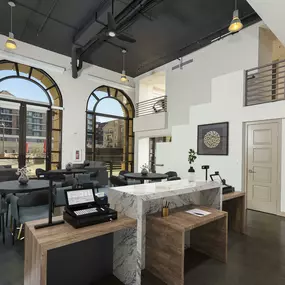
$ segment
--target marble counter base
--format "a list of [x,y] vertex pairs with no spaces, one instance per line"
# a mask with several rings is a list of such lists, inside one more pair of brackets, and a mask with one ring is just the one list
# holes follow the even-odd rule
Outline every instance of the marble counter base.
[[136,228],[130,228],[114,233],[113,254],[113,274],[122,282],[127,285],[136,284],[137,260],[137,232]]
[[[124,283],[127,284],[132,284],[141,285],[141,272],[145,267],[145,248],[146,226],[146,215],[160,212],[163,206],[166,202],[170,202],[170,210],[174,208],[195,204],[221,209],[222,196],[221,187],[197,192],[186,193],[174,196],[173,191],[169,197],[156,198],[149,200],[142,199],[142,197],[115,190],[111,188],[108,193],[110,207],[116,210],[120,214],[128,216],[137,220],[137,233],[136,244],[137,242],[136,251],[137,249],[136,256],[132,253],[130,259],[136,258],[137,262],[132,262],[137,266],[129,266],[128,272],[123,270],[125,277],[118,278],[122,280],[121,278],[125,278],[131,281],[134,276],[133,283]],[[118,259],[115,264],[122,264]],[[132,238],[133,242],[136,239]],[[121,250],[124,250],[123,246]]]

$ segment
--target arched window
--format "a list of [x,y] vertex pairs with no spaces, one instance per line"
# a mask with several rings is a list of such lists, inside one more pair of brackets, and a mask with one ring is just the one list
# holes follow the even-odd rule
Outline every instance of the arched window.
[[61,166],[61,144],[62,122],[62,97],[59,89],[56,83],[47,73],[40,69],[17,63],[11,62],[3,59],[0,63],[0,164],[14,167],[22,167],[26,165],[30,171],[30,175],[35,174],[35,169],[39,168],[46,169],[55,169]]
[[110,172],[113,174],[121,170],[133,171],[134,147],[133,122],[134,112],[134,107],[129,97],[121,90],[106,86],[101,86],[93,91],[90,96],[87,103],[86,118],[86,159],[94,161],[105,161],[110,167]]

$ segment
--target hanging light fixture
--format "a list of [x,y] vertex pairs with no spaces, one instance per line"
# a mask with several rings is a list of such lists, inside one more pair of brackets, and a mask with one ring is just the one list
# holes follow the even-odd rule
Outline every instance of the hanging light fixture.
[[234,33],[240,31],[243,27],[243,25],[239,17],[239,11],[237,7],[237,0],[235,0],[235,9],[233,13],[233,18],[230,25],[228,29],[230,31],[228,32]]
[[125,82],[128,81],[126,74],[125,67],[125,56],[127,52],[124,48],[122,51],[123,57],[123,68],[121,78],[121,82]]
[[17,47],[16,43],[14,39],[14,35],[12,31],[12,20],[13,20],[12,16],[13,12],[12,11],[13,7],[15,7],[16,6],[14,2],[13,1],[9,1],[8,4],[10,6],[11,10],[11,31],[9,32],[9,36],[5,44],[5,47],[8,49],[16,49]]

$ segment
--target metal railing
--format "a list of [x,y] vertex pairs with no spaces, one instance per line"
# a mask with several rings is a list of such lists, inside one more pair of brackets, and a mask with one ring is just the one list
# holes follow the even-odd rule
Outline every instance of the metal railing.
[[167,96],[160,96],[162,97],[157,97],[152,99],[140,102],[136,104],[136,117],[144,116],[147,115],[154,114],[162,112],[167,112]]
[[266,103],[273,102],[285,99],[285,60],[281,60],[283,61],[278,61],[259,67],[247,70],[246,73],[246,78],[245,101],[245,106],[249,106],[253,105]]

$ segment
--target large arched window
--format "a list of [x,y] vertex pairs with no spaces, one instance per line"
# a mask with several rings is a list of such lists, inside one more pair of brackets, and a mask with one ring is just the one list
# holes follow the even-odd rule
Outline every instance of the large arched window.
[[121,170],[133,171],[134,147],[133,122],[134,112],[134,107],[129,97],[121,90],[106,86],[101,86],[93,91],[90,96],[87,103],[86,118],[86,159],[95,161],[104,161],[110,166],[110,170],[113,174]]
[[60,107],[63,106],[61,93],[56,83],[47,73],[40,69],[17,63],[11,62],[3,59],[0,63],[0,166],[15,167],[22,167],[26,165],[30,171],[30,175],[35,174],[35,169],[39,168],[46,169],[54,169],[61,166],[61,142],[62,120],[62,111]]

